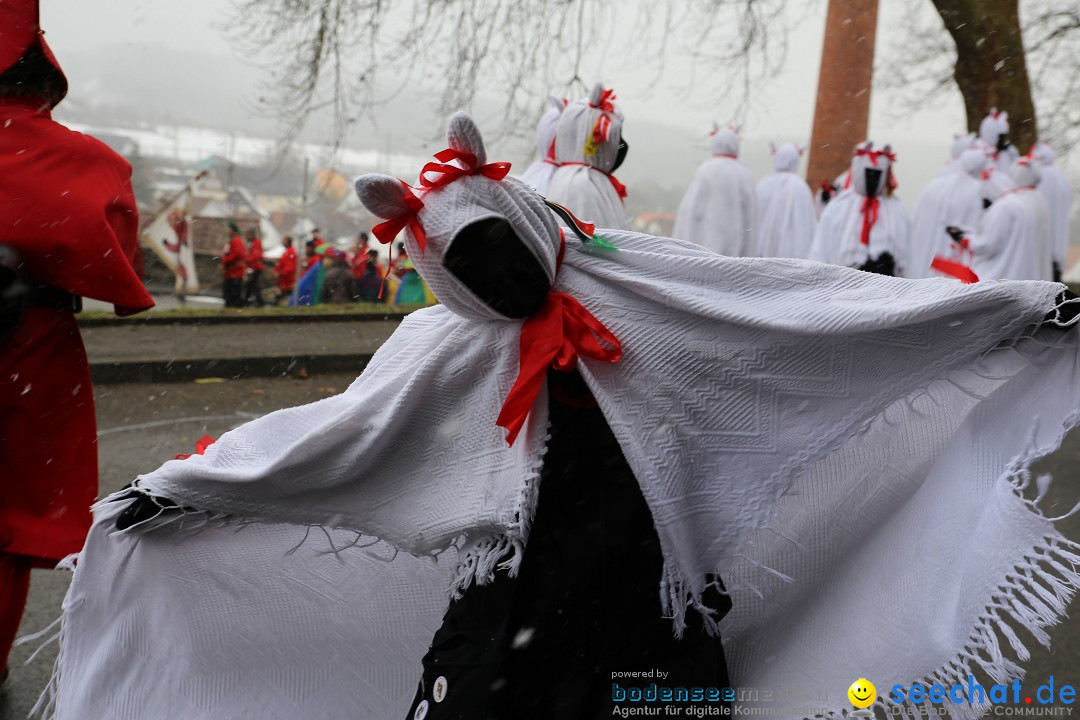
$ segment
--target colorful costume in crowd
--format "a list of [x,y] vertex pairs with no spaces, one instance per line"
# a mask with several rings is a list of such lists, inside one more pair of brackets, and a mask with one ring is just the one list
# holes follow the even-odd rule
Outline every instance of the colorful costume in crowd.
[[[134,314],[154,305],[131,265],[137,243],[138,220],[129,164],[104,144],[52,121],[50,112],[66,93],[67,83],[39,28],[37,2],[13,0],[0,3],[0,195],[0,243],[16,260],[8,266],[16,281],[3,288],[6,327],[0,332],[0,528],[0,669],[6,673],[7,657],[26,602],[31,567],[52,567],[82,546],[91,520],[89,508],[96,496],[98,475],[96,425],[89,367],[75,317],[83,296],[113,303],[118,315]],[[5,96],[14,90],[26,96]]]
[[[450,120],[447,148],[422,170],[415,187],[385,175],[363,175],[355,187],[366,209],[385,220],[383,237],[403,227],[410,256],[442,304],[410,314],[346,392],[308,405],[279,411],[229,431],[205,452],[140,475],[133,490],[102,501],[66,602],[55,704],[60,718],[358,717],[440,717],[440,707],[488,708],[498,717],[568,717],[597,708],[599,680],[613,693],[611,671],[649,668],[649,651],[661,646],[666,663],[694,657],[722,635],[733,686],[828,691],[825,713],[849,710],[844,691],[856,677],[888,678],[895,683],[965,682],[970,671],[1005,679],[1026,654],[1012,627],[1043,637],[1079,584],[1080,551],[1025,493],[1029,463],[1054,449],[1080,418],[1080,343],[1060,284],[912,281],[799,260],[728,258],[678,240],[592,227],[567,215],[563,229],[540,197],[487,156],[473,120],[460,113]],[[558,570],[563,562],[584,587],[559,611],[558,598],[507,598],[505,581],[540,590],[534,567]],[[579,487],[582,472],[624,502],[625,534],[589,534],[604,505],[601,489]],[[606,658],[603,615],[650,613],[649,639],[630,643],[636,625],[609,641],[624,655]],[[649,580],[651,603],[604,594],[607,562]],[[465,628],[484,628],[485,595],[504,622],[493,636],[461,631],[445,589],[471,606]],[[484,682],[491,655],[505,659],[510,687]],[[538,692],[503,715],[499,693]],[[694,683],[725,682],[716,664],[695,678]],[[598,663],[573,677],[579,648]],[[537,645],[545,663],[514,665]],[[549,640],[583,632],[561,654]],[[440,657],[469,660],[467,667],[432,663]],[[491,653],[484,637],[510,644]]]
[[803,149],[791,143],[772,148],[774,172],[762,179],[757,186],[757,248],[756,255],[762,257],[806,258],[809,253],[817,220],[812,194],[806,183],[796,172]]
[[555,140],[558,121],[567,104],[567,100],[549,96],[548,101],[550,106],[541,117],[537,127],[537,145],[538,159],[531,164],[521,176],[521,180],[533,188],[542,195],[546,194],[551,179],[558,165],[555,158]]
[[672,233],[674,237],[694,243],[716,253],[733,257],[754,256],[758,250],[755,227],[757,222],[756,195],[753,177],[748,169],[738,160],[739,141],[735,128],[721,128],[715,125],[708,141],[712,156],[699,167],[680,204]]

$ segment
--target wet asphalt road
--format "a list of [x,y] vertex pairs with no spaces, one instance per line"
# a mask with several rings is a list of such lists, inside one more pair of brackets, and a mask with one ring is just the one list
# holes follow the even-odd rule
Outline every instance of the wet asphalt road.
[[[275,409],[309,402],[343,391],[354,377],[341,375],[317,375],[303,380],[287,378],[151,385],[139,384],[100,386],[96,388],[100,448],[101,494],[123,487],[137,475],[182,452],[191,452],[195,441],[204,434],[216,436],[241,423]],[[1054,675],[1056,683],[1080,684],[1080,622],[1071,618],[1051,631],[1055,649],[1051,652],[1035,645],[1026,686]],[[0,720],[24,718],[49,677],[56,644],[49,645],[29,667],[21,667],[32,647],[15,648],[12,665],[15,673],[9,688],[0,700]],[[57,617],[70,575],[55,571],[34,571],[29,604],[20,634],[38,631]],[[1057,480],[1051,491],[1058,512],[1065,512],[1080,496],[1080,478],[1076,477],[1080,461],[1080,433],[1074,433],[1059,452],[1039,463],[1034,470],[1052,473]],[[1080,514],[1064,521],[1062,527],[1070,537],[1080,537]],[[1074,615],[1080,614],[1080,604],[1073,604]]]

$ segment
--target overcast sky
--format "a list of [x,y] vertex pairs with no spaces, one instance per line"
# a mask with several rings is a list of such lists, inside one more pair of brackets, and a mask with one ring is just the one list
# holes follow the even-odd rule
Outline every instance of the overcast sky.
[[[208,53],[244,63],[230,48],[220,28],[230,15],[230,4],[221,0],[185,0],[176,3],[157,0],[97,0],[90,2],[71,0],[48,0],[42,4],[42,21],[51,44],[63,63],[77,62],[79,52],[104,45],[121,44],[164,47]],[[748,136],[798,140],[807,139],[815,96],[826,2],[791,3],[809,9],[799,10],[798,25],[792,28],[786,66],[781,74],[756,93],[744,130]],[[643,73],[623,70],[609,57],[590,58],[591,71],[617,89],[625,115],[670,123],[690,129],[708,128],[715,115],[723,121],[726,108],[688,107],[660,84],[651,86]],[[965,120],[958,92],[935,104],[935,108],[912,117],[898,117],[890,111],[887,95],[877,92],[872,108],[871,136],[898,142],[908,139],[927,139],[943,135],[942,146],[951,141],[951,128],[962,128]],[[906,0],[881,0],[878,49],[879,63],[898,20]],[[685,72],[688,64],[671,55],[665,69],[673,77]],[[669,110],[676,102],[684,109],[674,114]],[[137,56],[130,67],[138,70]],[[924,3],[930,13],[930,2]]]

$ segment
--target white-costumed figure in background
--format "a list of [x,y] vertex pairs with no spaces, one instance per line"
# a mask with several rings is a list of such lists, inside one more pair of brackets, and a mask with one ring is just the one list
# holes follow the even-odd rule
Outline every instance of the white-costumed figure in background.
[[588,98],[570,103],[561,114],[556,127],[555,158],[558,167],[550,179],[545,197],[568,208],[579,218],[600,228],[627,229],[628,220],[624,204],[626,188],[612,175],[626,157],[627,145],[622,133],[623,116],[615,104],[614,92],[597,83]]
[[558,121],[567,104],[566,100],[552,96],[548,96],[549,106],[539,120],[536,133],[537,139],[537,151],[538,159],[531,164],[520,177],[522,181],[533,188],[541,195],[546,195],[550,180],[558,166],[555,159],[555,138]]
[[1050,280],[1052,275],[1052,249],[1050,233],[1050,208],[1045,198],[1037,189],[1041,175],[1038,161],[1030,156],[1024,156],[1015,162],[1008,173],[1017,186],[1006,192],[991,205],[974,233],[967,228],[952,229],[949,234],[972,256],[971,267],[981,281],[1002,279],[1019,280]]
[[855,148],[850,169],[850,188],[843,191],[825,206],[816,229],[809,259],[889,275],[904,277],[909,266],[910,220],[903,203],[892,194],[896,184],[891,168],[896,159],[890,147],[876,148],[870,140]]
[[954,172],[961,171],[960,158],[963,153],[973,147],[977,140],[977,135],[974,133],[969,133],[962,135],[954,135],[954,140],[950,148],[950,158],[939,172],[939,176]]
[[[1055,449],[1080,418],[1080,343],[1062,286],[1054,283],[913,281],[798,260],[724,257],[680,241],[611,229],[603,239],[558,224],[537,195],[487,156],[473,120],[460,113],[451,119],[442,164],[428,165],[418,189],[384,175],[361,176],[356,191],[367,210],[402,228],[409,255],[442,304],[410,314],[345,393],[256,419],[224,434],[202,454],[168,462],[99,504],[64,605],[57,673],[46,697],[59,720],[207,720],[221,718],[343,718],[389,720],[438,716],[470,687],[453,669],[416,693],[420,664],[452,589],[468,594],[527,572],[534,512],[551,488],[541,476],[557,396],[544,379],[576,370],[638,489],[660,544],[654,609],[680,632],[691,620],[724,637],[732,687],[753,687],[782,699],[809,692],[828,718],[850,711],[844,690],[858,677],[884,678],[901,686],[963,683],[975,671],[1005,682],[1029,655],[1018,635],[1049,641],[1044,628],[1059,621],[1080,584],[1080,548],[1035,497],[1028,466]],[[515,679],[535,694],[506,718],[550,720],[551,679],[565,677],[569,657]],[[717,627],[704,598],[723,582],[733,607]],[[915,713],[881,692],[874,707],[885,714]],[[583,603],[564,614],[588,617],[607,613],[611,605]],[[974,697],[948,709],[954,717],[988,710]],[[649,668],[648,659],[629,653],[611,668]],[[542,619],[519,639],[532,648],[550,621]],[[586,541],[564,549],[572,558],[595,551]],[[610,701],[613,675],[597,678]],[[493,256],[502,260],[500,273],[486,272]],[[538,284],[516,282],[523,267]],[[784,714],[768,706],[753,714]]]
[[774,172],[766,176],[758,183],[756,191],[758,216],[757,229],[758,244],[756,256],[767,257],[808,258],[817,220],[812,194],[805,180],[796,173],[804,149],[794,144],[783,144],[779,146],[772,146]]
[[1054,280],[1061,280],[1061,274],[1068,269],[1066,264],[1068,255],[1070,210],[1073,198],[1072,185],[1062,172],[1055,167],[1055,152],[1048,142],[1038,142],[1029,153],[1039,160],[1041,179],[1037,187],[1048,202],[1050,213],[1050,231],[1053,238],[1052,249],[1052,256],[1054,264]]
[[739,140],[736,128],[730,126],[722,128],[715,124],[709,139],[709,148],[712,156],[700,165],[680,203],[672,233],[673,237],[692,242],[718,254],[734,257],[755,256],[758,250],[756,235],[757,214],[754,181],[749,169],[739,160]]
[[981,121],[979,129],[979,140],[989,148],[993,165],[999,170],[1007,173],[1013,164],[1019,157],[1019,152],[1009,139],[1010,126],[1007,112],[1000,112],[995,108],[991,108],[987,116]]
[[910,264],[907,277],[935,277],[940,275],[930,267],[932,262],[939,255],[953,260],[954,245],[944,228],[951,226],[976,228],[984,215],[981,175],[988,160],[980,149],[967,149],[957,160],[958,169],[938,176],[927,185],[920,196],[913,211],[910,251]]

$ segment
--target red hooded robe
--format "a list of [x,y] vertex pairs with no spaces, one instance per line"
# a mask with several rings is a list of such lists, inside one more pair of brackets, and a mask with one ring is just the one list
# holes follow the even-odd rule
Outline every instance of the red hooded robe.
[[[101,142],[70,130],[51,120],[50,109],[62,96],[45,100],[0,97],[0,242],[17,250],[32,281],[75,294],[113,303],[118,315],[134,314],[155,304],[131,267],[137,245],[138,219],[128,163]],[[96,426],[88,362],[72,310],[28,306],[14,334],[0,343],[0,451],[6,468],[0,474],[0,552],[29,556],[39,565],[50,565],[81,548],[92,518],[88,508],[98,494]],[[7,70],[36,43],[51,63],[56,64],[38,29],[36,3],[13,0],[0,4],[0,72]]]

